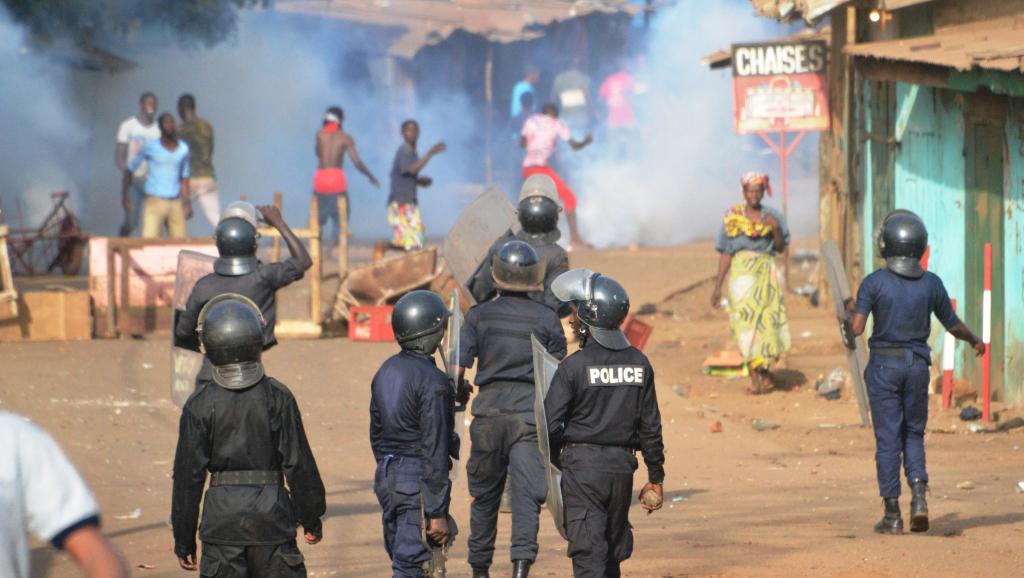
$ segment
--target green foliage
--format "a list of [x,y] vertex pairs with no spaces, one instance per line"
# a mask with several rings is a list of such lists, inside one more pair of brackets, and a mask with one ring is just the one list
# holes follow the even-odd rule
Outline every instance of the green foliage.
[[48,40],[72,39],[76,41],[93,42],[112,37],[126,37],[138,30],[151,27],[161,28],[170,32],[186,45],[197,43],[210,47],[231,36],[236,30],[239,10],[251,7],[266,7],[272,0],[0,0],[16,21],[27,27],[35,37]]

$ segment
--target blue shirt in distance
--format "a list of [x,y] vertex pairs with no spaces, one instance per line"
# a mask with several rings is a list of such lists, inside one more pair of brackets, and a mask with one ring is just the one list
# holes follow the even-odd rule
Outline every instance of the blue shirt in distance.
[[534,88],[530,83],[525,80],[521,80],[513,86],[511,109],[511,117],[516,118],[521,111],[521,96],[525,93],[535,93]]
[[887,269],[880,269],[870,274],[863,282],[858,291],[855,311],[863,315],[873,315],[874,327],[869,342],[870,349],[885,348],[908,348],[930,363],[931,358],[928,340],[931,328],[930,316],[933,312],[947,330],[962,322],[952,308],[948,294],[940,278],[931,272],[926,272],[918,279],[903,277]]
[[189,148],[184,141],[179,140],[177,148],[173,151],[167,150],[161,143],[160,139],[152,139],[145,142],[138,153],[128,166],[128,170],[134,172],[145,160],[148,164],[148,175],[145,185],[145,195],[170,199],[177,198],[180,194],[180,180],[190,178],[189,165]]

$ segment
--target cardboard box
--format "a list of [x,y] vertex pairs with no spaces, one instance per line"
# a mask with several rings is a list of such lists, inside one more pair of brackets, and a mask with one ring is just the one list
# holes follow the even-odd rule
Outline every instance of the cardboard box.
[[87,340],[91,338],[92,330],[92,319],[89,295],[87,291],[28,291],[20,293],[18,304],[19,313],[18,318],[0,321],[0,341],[64,341]]

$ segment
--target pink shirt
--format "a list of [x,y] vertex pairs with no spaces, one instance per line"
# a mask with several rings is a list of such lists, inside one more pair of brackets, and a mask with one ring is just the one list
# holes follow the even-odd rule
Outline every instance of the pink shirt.
[[569,141],[571,137],[571,131],[567,125],[558,119],[545,114],[534,114],[525,121],[521,134],[526,140],[526,153],[522,167],[546,166],[555,149],[558,140]]
[[624,128],[633,127],[635,120],[634,113],[630,98],[636,89],[635,81],[632,76],[625,72],[618,72],[607,77],[600,88],[599,93],[604,100],[608,109],[607,125],[611,128]]

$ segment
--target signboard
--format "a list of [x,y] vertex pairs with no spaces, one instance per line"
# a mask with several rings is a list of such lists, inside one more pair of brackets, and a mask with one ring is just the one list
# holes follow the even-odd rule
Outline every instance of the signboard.
[[734,98],[734,115],[736,131],[741,134],[786,131],[816,131],[827,130],[829,126],[829,114],[826,73],[828,50],[826,41],[804,41],[764,44],[738,44],[732,46],[732,59]]

